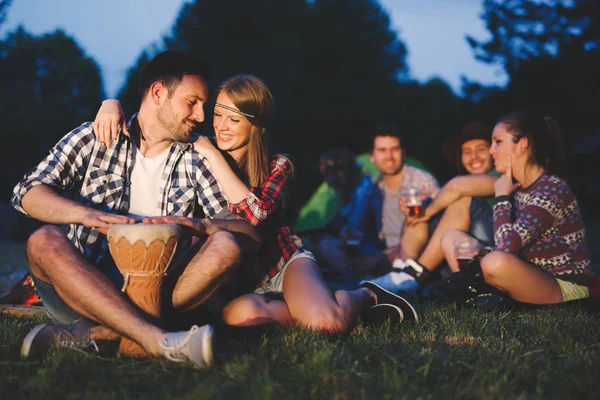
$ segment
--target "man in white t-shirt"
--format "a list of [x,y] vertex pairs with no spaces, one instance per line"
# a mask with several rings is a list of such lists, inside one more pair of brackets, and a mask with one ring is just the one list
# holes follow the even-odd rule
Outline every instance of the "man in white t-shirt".
[[[156,56],[144,70],[140,87],[142,100],[139,112],[130,122],[130,137],[121,136],[108,147],[97,140],[91,123],[85,123],[66,135],[40,164],[27,174],[14,190],[11,202],[17,210],[49,224],[32,234],[27,245],[28,258],[35,284],[50,318],[59,324],[40,324],[28,334],[23,343],[22,356],[32,357],[44,355],[51,347],[87,345],[94,340],[126,337],[136,342],[151,355],[162,355],[174,361],[191,360],[199,369],[212,365],[212,327],[207,325],[182,332],[169,332],[148,322],[119,291],[120,276],[108,252],[106,233],[111,224],[135,223],[133,216],[181,216],[182,222],[193,235],[208,238],[173,281],[172,306],[179,310],[190,310],[205,302],[240,262],[243,250],[255,250],[261,240],[253,228],[245,222],[218,220],[228,215],[227,203],[205,159],[192,150],[190,135],[198,123],[204,120],[203,106],[207,100],[207,66],[190,55],[175,51],[166,51]],[[199,206],[207,219],[188,219]]]

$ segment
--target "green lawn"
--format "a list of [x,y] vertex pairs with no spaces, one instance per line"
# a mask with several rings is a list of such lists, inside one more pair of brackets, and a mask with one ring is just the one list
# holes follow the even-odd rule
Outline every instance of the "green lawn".
[[[153,398],[222,398],[289,399],[424,398],[514,399],[547,398],[600,398],[600,315],[588,312],[575,305],[525,311],[493,312],[459,309],[453,306],[424,303],[420,308],[422,323],[396,326],[365,327],[359,324],[349,336],[335,339],[301,330],[279,332],[251,339],[239,339],[228,342],[218,354],[216,367],[209,371],[197,371],[186,365],[174,364],[164,360],[137,361],[115,355],[114,351],[93,355],[71,350],[55,351],[43,362],[19,360],[21,340],[40,319],[22,319],[0,316],[0,388],[1,398],[99,398],[104,399]],[[600,224],[588,228],[597,266]],[[10,251],[23,252],[23,245],[4,245],[0,262],[5,263]],[[0,263],[0,275],[8,271]]]
[[486,313],[476,310],[458,310],[453,307],[427,304],[422,309],[423,323],[363,328],[360,324],[348,337],[335,339],[299,330],[280,332],[258,338],[232,341],[217,357],[217,366],[209,372],[197,371],[188,366],[157,360],[136,361],[116,356],[111,352],[99,356],[68,350],[54,352],[43,362],[20,361],[19,350],[22,339],[38,321],[0,317],[0,392],[10,394],[10,398],[177,398],[256,398],[328,399],[337,398],[556,398],[598,398],[600,377],[600,323],[598,316],[574,307],[567,309],[548,309],[524,312]]

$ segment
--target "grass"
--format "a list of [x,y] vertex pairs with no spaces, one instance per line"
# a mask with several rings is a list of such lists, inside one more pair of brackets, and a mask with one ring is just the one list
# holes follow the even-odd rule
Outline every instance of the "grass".
[[[0,393],[2,398],[185,399],[241,398],[248,399],[372,399],[402,398],[529,399],[600,398],[600,320],[597,315],[574,305],[523,311],[490,312],[462,309],[449,305],[423,303],[420,308],[422,323],[391,326],[366,327],[360,324],[347,337],[333,338],[296,329],[253,338],[239,338],[228,343],[216,356],[217,366],[209,371],[197,371],[189,366],[156,359],[139,361],[119,356],[110,351],[95,355],[72,350],[53,351],[44,361],[24,361],[19,358],[20,343],[30,329],[45,319],[0,317]],[[590,244],[598,243],[600,224],[590,229]]]
[[71,350],[53,351],[43,363],[19,360],[21,339],[41,320],[0,317],[0,390],[14,398],[190,398],[246,398],[259,399],[282,398],[300,399],[393,398],[597,398],[600,379],[600,323],[597,316],[575,306],[523,312],[486,313],[478,310],[461,310],[454,307],[425,304],[422,309],[423,322],[416,325],[365,327],[360,325],[348,336],[336,339],[300,330],[280,332],[258,338],[235,340],[217,356],[217,366],[209,371],[197,371],[186,365],[173,364],[164,360],[137,361],[109,353],[100,356]]

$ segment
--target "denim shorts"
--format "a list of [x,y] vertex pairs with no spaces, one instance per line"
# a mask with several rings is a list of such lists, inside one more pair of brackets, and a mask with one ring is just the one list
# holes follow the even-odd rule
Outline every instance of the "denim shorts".
[[316,263],[316,259],[313,254],[309,251],[305,249],[302,249],[295,252],[292,256],[286,263],[282,269],[272,278],[254,291],[255,293],[262,294],[271,293],[275,292],[276,293],[283,292],[283,281],[285,273],[290,264],[295,260],[301,258],[306,258],[312,260]]
[[494,246],[493,214],[493,210],[483,198],[479,197],[472,197],[469,212],[470,213],[471,225],[468,233],[473,237],[486,246]]
[[38,295],[42,300],[45,311],[48,317],[55,323],[67,325],[76,320],[86,319],[85,318],[70,308],[58,294],[53,286],[41,280],[32,273],[31,275],[34,282],[35,288]]

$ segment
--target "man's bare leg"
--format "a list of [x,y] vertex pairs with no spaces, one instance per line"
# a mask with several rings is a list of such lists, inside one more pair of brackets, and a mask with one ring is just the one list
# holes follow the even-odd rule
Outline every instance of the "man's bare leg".
[[405,225],[401,236],[398,254],[399,258],[404,259],[410,258],[415,259],[417,258],[427,243],[429,236],[428,225],[427,223],[423,223],[412,226]]
[[[158,343],[165,334],[163,330],[147,322],[140,314],[133,305],[128,302],[107,277],[83,258],[79,252],[67,238],[64,232],[57,227],[48,225],[35,232],[30,238],[27,244],[27,254],[32,273],[42,280],[52,285],[63,300],[76,312],[85,317],[109,328],[104,330],[107,339],[114,338],[116,332],[135,341],[151,354],[158,354],[162,352]],[[101,339],[102,329],[98,329],[93,332],[93,339]]]
[[209,236],[204,244],[194,256],[176,282],[173,292],[173,307],[178,310],[190,310],[201,304],[212,295],[241,261],[241,249],[233,234],[225,231],[218,231]]
[[432,272],[444,259],[444,254],[442,250],[441,241],[443,234],[451,230],[457,230],[467,232],[470,226],[470,210],[471,197],[463,197],[447,207],[442,216],[427,245],[417,260],[423,266]]

